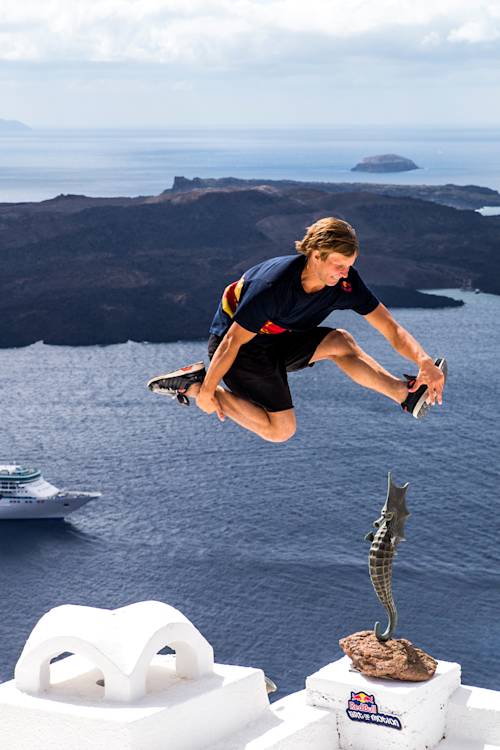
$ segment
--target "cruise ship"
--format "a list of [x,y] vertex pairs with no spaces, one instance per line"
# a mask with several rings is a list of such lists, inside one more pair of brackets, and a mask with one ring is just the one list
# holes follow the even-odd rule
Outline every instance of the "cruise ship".
[[62,518],[83,506],[90,501],[101,496],[101,492],[84,492],[59,489],[44,479],[40,470],[14,464],[0,464],[0,519],[57,519]]

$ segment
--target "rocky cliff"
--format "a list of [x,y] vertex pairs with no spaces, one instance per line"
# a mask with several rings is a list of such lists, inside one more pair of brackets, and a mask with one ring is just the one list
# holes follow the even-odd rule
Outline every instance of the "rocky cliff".
[[455,208],[466,209],[477,209],[487,206],[496,207],[500,206],[500,192],[489,188],[473,185],[462,186],[450,184],[440,185],[396,185],[379,183],[337,182],[333,183],[323,182],[301,182],[290,180],[277,180],[226,178],[196,178],[190,179],[180,176],[175,178],[172,188],[164,192],[165,195],[174,192],[188,192],[199,188],[254,187],[265,184],[278,189],[300,189],[307,188],[335,194],[340,193],[364,192],[395,197],[406,197],[429,201]]
[[468,277],[473,285],[500,295],[500,217],[484,217],[473,211],[461,211],[426,201],[365,192],[335,193],[296,184],[291,187],[274,186],[197,188],[182,192],[170,190],[157,197],[105,199],[65,196],[35,204],[0,204],[0,257],[3,269],[0,278],[0,346],[25,345],[41,339],[48,343],[67,344],[113,343],[128,340],[167,341],[204,336],[223,287],[251,265],[273,255],[293,253],[293,240],[302,236],[306,226],[322,216],[337,215],[351,222],[357,229],[363,251],[357,265],[369,285],[382,288],[381,299],[391,304],[392,287],[397,287],[397,304],[416,305],[412,289],[458,287]]

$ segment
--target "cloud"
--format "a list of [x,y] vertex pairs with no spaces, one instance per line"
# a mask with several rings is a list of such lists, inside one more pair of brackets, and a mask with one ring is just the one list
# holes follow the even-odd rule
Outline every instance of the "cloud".
[[493,42],[500,39],[500,21],[495,24],[488,23],[484,20],[478,21],[469,21],[457,28],[451,30],[448,36],[449,41],[457,43],[464,42],[470,44],[476,44]]
[[0,61],[72,62],[171,64],[225,69],[252,64],[279,66],[296,58],[320,64],[340,54],[344,57],[360,55],[369,56],[372,50],[380,56],[416,55],[424,59],[435,54],[454,56],[458,47],[476,48],[489,47],[500,38],[500,11],[494,1],[480,0],[474,8],[469,0],[305,0],[139,0],[2,0],[0,11]]

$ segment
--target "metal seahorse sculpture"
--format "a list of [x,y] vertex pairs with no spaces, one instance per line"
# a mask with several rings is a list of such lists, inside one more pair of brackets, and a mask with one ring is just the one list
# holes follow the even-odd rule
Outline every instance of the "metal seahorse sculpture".
[[387,610],[389,622],[385,631],[381,632],[380,622],[375,622],[374,633],[378,640],[384,642],[391,638],[397,625],[397,612],[392,593],[392,567],[397,545],[405,540],[404,531],[404,524],[409,515],[406,505],[405,499],[408,483],[401,487],[393,483],[390,471],[389,471],[387,497],[380,517],[372,524],[377,530],[366,535],[365,539],[371,542],[369,557],[369,570],[372,583],[379,600]]

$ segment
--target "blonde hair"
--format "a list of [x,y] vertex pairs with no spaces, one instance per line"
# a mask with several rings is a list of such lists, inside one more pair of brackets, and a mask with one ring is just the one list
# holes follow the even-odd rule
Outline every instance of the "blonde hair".
[[320,251],[321,260],[324,260],[333,252],[350,257],[359,252],[359,245],[355,231],[348,223],[340,219],[333,217],[328,217],[319,220],[307,228],[306,234],[302,240],[295,242],[296,251],[309,257],[312,252],[316,250]]

